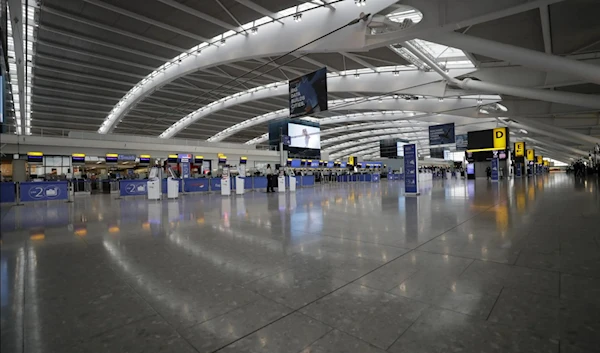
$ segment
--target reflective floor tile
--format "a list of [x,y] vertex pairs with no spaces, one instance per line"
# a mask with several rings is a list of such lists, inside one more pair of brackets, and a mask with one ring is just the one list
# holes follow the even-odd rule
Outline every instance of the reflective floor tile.
[[292,311],[291,309],[265,298],[256,301],[233,310],[223,315],[197,325],[191,327],[181,332],[181,333],[194,347],[199,352],[212,352],[231,343],[236,340],[249,334],[281,318]]
[[383,349],[388,348],[418,317],[428,305],[401,297],[355,284],[351,284],[321,299],[301,310],[304,314],[315,318],[335,328],[350,334]]
[[561,340],[573,346],[586,350],[597,351],[600,346],[600,308],[597,303],[583,302],[581,301],[561,300],[561,304],[559,316]]
[[245,285],[245,288],[252,290],[264,296],[293,309],[297,309],[313,301],[330,293],[348,283],[347,282],[333,277],[324,276],[318,271],[310,269],[290,269]]
[[573,275],[563,274],[561,277],[561,287],[560,298],[565,300],[576,301],[580,301],[586,303],[595,303],[600,305],[600,279]]
[[90,353],[111,352],[146,353],[192,353],[196,352],[189,343],[184,340],[174,329],[163,320],[159,316],[155,315],[118,328],[108,332],[98,335],[75,346],[60,351],[63,352],[86,352]]
[[465,352],[508,353],[558,353],[558,341],[546,338],[527,331],[514,330],[510,327],[496,324],[492,324],[479,319],[446,310],[435,309],[426,311],[390,348],[388,352],[397,353],[432,353]]
[[338,330],[333,330],[323,337],[299,353],[380,353],[384,353],[385,351],[347,334]]
[[489,322],[497,322],[511,327],[514,329],[521,329],[530,331],[547,338],[558,339],[560,335],[559,320],[559,314],[560,302],[558,298],[554,297],[524,292],[506,288],[502,292],[489,318]]
[[324,336],[332,330],[332,328],[315,320],[298,313],[293,313],[230,345],[219,351],[222,352],[272,353],[291,352],[299,352]]

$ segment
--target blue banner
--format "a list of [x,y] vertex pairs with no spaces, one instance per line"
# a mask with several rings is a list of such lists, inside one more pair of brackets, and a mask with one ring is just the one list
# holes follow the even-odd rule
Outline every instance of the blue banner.
[[181,164],[181,168],[182,174],[181,172],[181,177],[185,179],[190,178],[190,163],[188,162],[182,162]]
[[314,176],[301,176],[302,183],[300,184],[303,186],[312,186],[315,184],[315,180]]
[[408,144],[404,146],[404,164],[405,194],[418,194],[418,159],[416,145],[414,144]]
[[267,178],[265,177],[255,177],[253,178],[254,182],[254,189],[266,189],[267,187]]
[[8,202],[12,203],[16,201],[15,183],[11,182],[2,182],[1,184],[0,182],[1,187],[0,192],[0,202],[4,203]]
[[491,180],[494,181],[499,181],[499,159],[497,158],[493,158],[491,161]]
[[20,198],[22,202],[39,201],[62,200],[68,200],[68,182],[64,181],[62,182],[26,182],[20,183]]
[[118,183],[120,183],[120,196],[128,196],[147,195],[147,180],[122,180]]
[[184,188],[185,186],[185,192],[208,192],[209,190],[209,180],[211,179],[204,178],[200,178],[198,179],[187,179],[186,178]]
[[455,128],[454,123],[449,123],[451,124],[446,124],[433,126],[429,126],[429,141],[431,146],[436,145],[451,144],[455,143]]
[[515,166],[515,176],[517,177],[521,177],[522,175],[522,168],[520,163],[516,163]]
[[328,110],[327,89],[327,68],[325,67],[316,71],[295,79],[289,80],[289,104],[290,118],[302,116]]
[[370,181],[375,182],[379,182],[380,180],[380,174],[375,173],[375,174],[372,175],[372,180]]

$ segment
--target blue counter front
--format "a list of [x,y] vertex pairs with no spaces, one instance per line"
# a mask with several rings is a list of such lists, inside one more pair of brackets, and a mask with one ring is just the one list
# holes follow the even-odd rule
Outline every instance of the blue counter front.
[[0,182],[1,187],[0,192],[0,202],[5,203],[11,203],[16,201],[16,190],[15,183],[11,182],[2,182],[1,184]]
[[379,182],[380,180],[380,174],[376,173],[374,173],[373,175],[372,173],[371,180],[373,182]]
[[220,191],[221,189],[221,178],[211,178],[210,181],[210,190],[213,191]]
[[59,181],[55,182],[24,182],[20,183],[20,198],[22,202],[39,201],[64,200],[68,200],[68,182],[64,181]]
[[300,185],[304,187],[305,186],[314,186],[315,184],[315,178],[313,175],[310,175],[306,176],[301,176],[301,181]]
[[[119,180],[120,188],[120,196],[134,196],[147,195],[147,180]],[[166,190],[166,184],[163,183],[163,186]]]
[[267,187],[267,177],[253,177],[254,183],[254,189],[266,189]]
[[185,180],[184,186],[185,192],[208,192],[209,190],[209,183],[210,179],[207,178],[203,178],[193,179],[190,178]]

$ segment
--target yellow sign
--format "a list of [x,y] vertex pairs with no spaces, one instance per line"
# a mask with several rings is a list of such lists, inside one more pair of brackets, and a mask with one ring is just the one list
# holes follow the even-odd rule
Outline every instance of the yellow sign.
[[178,158],[178,156],[174,154],[171,154],[167,156],[169,157],[167,158],[176,159]]
[[148,159],[152,157],[149,155],[140,155],[140,158],[148,158]]
[[527,149],[526,152],[526,156],[528,161],[534,161],[535,157],[535,151],[532,149]]
[[352,165],[353,167],[355,164],[355,158],[354,156],[350,156],[349,159],[348,164]]
[[118,157],[118,154],[106,154],[106,157]]
[[537,160],[537,164],[543,164],[543,157],[541,156],[536,156]]
[[246,160],[249,158],[245,157],[243,157],[242,155],[241,160]]
[[27,155],[30,156],[43,156],[43,153],[41,152],[28,152]]
[[543,163],[544,166],[549,166],[549,161],[548,160],[544,160]]
[[525,155],[525,143],[523,142],[516,142],[515,145],[515,157],[524,157]]
[[84,157],[87,155],[80,153],[74,153],[73,152],[72,157]]
[[497,129],[493,129],[493,134],[494,148],[497,149],[506,149],[507,147],[507,132],[506,128],[495,128]]

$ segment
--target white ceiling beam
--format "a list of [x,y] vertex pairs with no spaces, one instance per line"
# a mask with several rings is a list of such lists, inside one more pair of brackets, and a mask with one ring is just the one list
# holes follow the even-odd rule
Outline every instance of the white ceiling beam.
[[8,5],[10,12],[10,17],[14,50],[17,73],[17,82],[19,101],[19,115],[15,118],[20,120],[20,129],[16,132],[19,134],[26,134],[26,100],[25,67],[26,65],[24,53],[23,20],[23,9],[21,0],[9,0]]
[[355,55],[345,52],[340,52],[340,54],[357,63],[376,72],[377,72],[376,67],[371,64],[360,58],[359,58]]
[[187,49],[142,36],[137,34],[116,28],[116,27],[107,25],[92,21],[88,19],[81,18],[47,6],[43,6],[44,13],[48,13],[87,25],[115,33],[158,46],[180,52],[186,51]]
[[540,12],[541,23],[544,43],[545,53],[552,54],[552,45],[551,26],[548,5],[544,5],[539,8]]
[[157,0],[164,4],[180,10],[186,13],[194,16],[219,26],[225,29],[231,30],[235,32],[239,32],[239,28],[202,12],[183,4],[172,0]]
[[269,17],[274,20],[280,22],[277,17],[277,14],[272,12],[257,4],[249,0],[234,0],[237,2],[255,11],[256,12],[268,17]]
[[299,58],[299,59],[312,64],[318,67],[326,67],[332,72],[339,73],[340,70],[324,64],[305,55],[299,54],[291,54],[293,55]]
[[125,16],[133,18],[139,21],[144,22],[163,29],[194,39],[198,40],[202,42],[209,42],[210,40],[201,36],[166,24],[161,22],[118,7],[103,2],[98,0],[82,0],[88,3],[95,5]]

